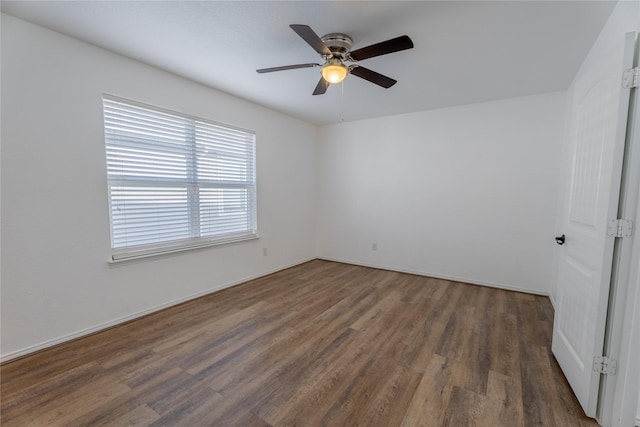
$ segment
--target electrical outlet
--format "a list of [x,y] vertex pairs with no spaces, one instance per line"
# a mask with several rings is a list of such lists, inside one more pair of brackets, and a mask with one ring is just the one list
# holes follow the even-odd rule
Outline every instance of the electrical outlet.
[[377,251],[378,247],[377,242],[373,242],[375,243],[372,243],[372,249],[373,251]]
[[268,251],[267,248],[263,248],[262,253],[263,251],[263,256],[267,256],[268,255]]

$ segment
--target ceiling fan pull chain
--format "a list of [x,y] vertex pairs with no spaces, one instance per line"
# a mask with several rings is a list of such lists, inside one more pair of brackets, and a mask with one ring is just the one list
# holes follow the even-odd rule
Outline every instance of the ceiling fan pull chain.
[[343,79],[341,86],[341,114],[340,121],[341,123],[344,122],[344,81]]

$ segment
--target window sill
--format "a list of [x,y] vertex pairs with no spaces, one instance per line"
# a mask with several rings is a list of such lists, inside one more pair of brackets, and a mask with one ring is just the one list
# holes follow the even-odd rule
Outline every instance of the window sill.
[[112,258],[108,260],[108,264],[119,264],[131,261],[151,258],[155,258],[171,254],[224,245],[240,242],[259,239],[258,234],[250,234],[231,238],[178,244],[174,245],[166,245],[162,247],[151,248],[127,251],[117,252],[112,252]]

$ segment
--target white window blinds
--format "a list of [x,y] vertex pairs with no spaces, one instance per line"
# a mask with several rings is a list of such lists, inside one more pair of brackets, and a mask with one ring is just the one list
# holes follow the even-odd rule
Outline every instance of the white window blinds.
[[112,258],[117,260],[257,237],[256,220],[255,133],[105,95],[103,101],[110,209]]

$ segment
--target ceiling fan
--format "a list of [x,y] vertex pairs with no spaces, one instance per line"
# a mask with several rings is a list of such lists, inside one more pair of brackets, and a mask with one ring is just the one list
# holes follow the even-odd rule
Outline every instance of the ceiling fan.
[[260,69],[256,70],[259,74],[293,69],[321,67],[321,77],[312,95],[320,95],[326,92],[330,84],[341,83],[349,73],[385,88],[390,88],[398,81],[356,64],[348,65],[344,62],[356,62],[373,57],[413,48],[413,41],[406,35],[391,39],[352,51],[352,40],[348,35],[340,33],[330,33],[320,38],[308,25],[293,24],[289,26],[324,59],[324,64],[312,63],[300,64]]

